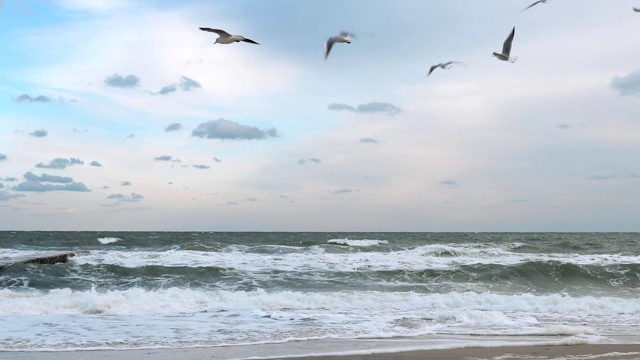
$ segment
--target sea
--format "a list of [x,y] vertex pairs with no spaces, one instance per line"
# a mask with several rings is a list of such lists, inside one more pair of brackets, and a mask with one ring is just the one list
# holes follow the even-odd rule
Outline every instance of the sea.
[[[0,353],[20,351],[71,351],[209,347],[217,359],[271,358],[310,355],[351,355],[425,349],[538,344],[563,345],[594,343],[636,343],[640,345],[640,233],[431,233],[215,232],[4,232],[0,234]],[[25,264],[14,260],[54,252],[77,252],[64,264]]]

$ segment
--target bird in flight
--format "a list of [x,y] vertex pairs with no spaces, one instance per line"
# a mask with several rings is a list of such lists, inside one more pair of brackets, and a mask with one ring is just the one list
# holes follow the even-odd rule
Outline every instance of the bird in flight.
[[633,7],[633,10],[636,12],[640,12],[640,8],[637,7]]
[[493,52],[493,55],[499,59],[499,60],[506,61],[513,63],[517,60],[517,57],[513,56],[514,57],[510,56],[511,48],[515,33],[515,28],[514,26],[511,32],[505,41],[504,40],[502,51],[501,53]]
[[447,69],[448,70],[454,64],[462,64],[461,62],[455,61],[449,61],[445,63],[441,63],[431,66],[429,71],[427,75],[428,76],[437,68]]
[[324,52],[325,57],[325,61],[326,61],[333,46],[333,44],[337,42],[342,43],[351,43],[352,38],[356,37],[352,33],[345,31],[341,31],[339,35],[330,37],[326,42]]
[[241,41],[259,45],[260,44],[250,39],[244,37],[240,35],[232,35],[223,30],[217,29],[213,29],[204,27],[200,27],[200,30],[215,33],[219,35],[214,44],[230,44],[235,42],[239,42]]
[[524,9],[523,10],[523,11],[527,10],[532,7],[538,4],[543,3],[541,4],[546,4],[548,0],[540,0],[536,1]]

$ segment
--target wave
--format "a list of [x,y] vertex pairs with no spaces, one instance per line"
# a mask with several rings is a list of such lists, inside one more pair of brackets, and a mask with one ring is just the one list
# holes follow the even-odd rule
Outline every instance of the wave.
[[383,244],[388,244],[388,241],[384,240],[371,240],[367,239],[359,240],[352,240],[346,238],[342,239],[331,239],[327,241],[327,244],[341,245],[359,247],[364,247],[377,246]]
[[102,244],[109,244],[117,242],[122,240],[122,239],[115,237],[103,237],[96,239]]

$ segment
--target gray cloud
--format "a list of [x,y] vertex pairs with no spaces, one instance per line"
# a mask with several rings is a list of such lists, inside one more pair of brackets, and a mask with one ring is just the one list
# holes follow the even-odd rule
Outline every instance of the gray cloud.
[[135,193],[131,193],[130,195],[121,194],[120,193],[116,194],[108,195],[107,199],[116,200],[119,202],[137,202],[141,201],[144,197],[143,195]]
[[122,181],[121,184],[121,186],[130,186],[132,185],[131,181]]
[[126,88],[130,88],[138,86],[140,79],[136,76],[132,74],[125,77],[118,74],[114,74],[108,77],[103,81],[106,85],[114,87]]
[[457,186],[458,184],[455,180],[449,179],[445,180],[440,182],[441,185],[446,185]]
[[182,129],[182,125],[179,123],[172,123],[165,128],[165,132],[176,131]]
[[7,158],[7,156],[5,154],[1,153],[0,154],[0,161],[6,160]]
[[378,143],[378,140],[371,138],[361,138],[360,141],[362,143]]
[[208,169],[211,167],[208,165],[201,164],[197,164],[192,166],[195,168],[200,169]]
[[18,181],[18,178],[14,177],[6,177],[2,180],[5,181],[11,182]]
[[192,79],[185,76],[182,76],[179,83],[175,83],[164,86],[160,91],[156,92],[149,92],[150,94],[155,95],[165,95],[176,92],[179,89],[183,91],[190,91],[193,89],[200,88],[202,87],[200,83]]
[[4,184],[0,183],[0,189],[3,188],[4,188]]
[[216,139],[245,139],[249,140],[254,139],[263,139],[269,137],[276,137],[278,134],[275,128],[261,130],[257,127],[242,125],[222,118],[217,120],[214,120],[199,124],[197,128],[192,131],[192,136],[203,138]]
[[298,164],[302,165],[306,163],[306,161],[310,161],[316,163],[316,164],[320,164],[321,163],[321,159],[317,158],[313,157],[315,158],[304,159],[300,159],[298,160]]
[[149,92],[154,95],[166,95],[177,91],[177,88],[175,84],[170,84],[172,85],[169,85],[162,87],[160,91],[154,93],[152,92]]
[[48,184],[44,184],[38,181],[27,180],[12,188],[17,191],[30,192],[39,192],[62,191],[87,192],[91,191],[82,183],[73,182],[68,184],[60,185]]
[[43,174],[39,176],[31,172],[28,172],[23,175],[25,179],[29,181],[44,182],[49,182],[66,184],[73,183],[73,179],[69,177],[57,176],[55,175]]
[[15,102],[37,103],[44,103],[53,102],[54,100],[53,98],[42,95],[40,95],[35,97],[29,96],[31,95],[24,93],[26,94],[22,94],[15,99]]
[[349,111],[361,114],[376,113],[384,113],[389,116],[395,115],[401,112],[401,109],[393,104],[376,102],[370,102],[372,103],[362,104],[358,105],[357,108],[346,104],[333,103],[328,106],[329,110],[345,111]]
[[564,130],[568,129],[572,126],[568,124],[557,124],[556,127],[557,128]]
[[74,165],[84,165],[84,162],[76,158],[71,158],[67,159],[61,158],[55,158],[49,162],[49,164],[40,163],[36,165],[36,167],[41,168],[60,169],[64,169],[69,166]]
[[353,190],[347,188],[344,188],[340,189],[333,191],[334,194],[344,194],[353,192]]
[[182,76],[179,86],[183,91],[190,91],[193,89],[198,88],[202,88],[201,84],[198,82],[192,79],[185,76]]
[[174,158],[172,156],[168,155],[162,155],[164,156],[159,156],[154,158],[155,161],[170,161]]
[[93,160],[95,161],[90,161],[92,162],[88,165],[98,167],[102,167],[102,164],[100,162]]
[[620,96],[635,95],[640,95],[640,71],[636,71],[620,77],[616,76],[613,77],[610,84],[611,88],[618,91]]
[[18,198],[25,197],[25,195],[21,194],[14,194],[3,191],[4,192],[0,192],[0,201],[7,201]]
[[40,130],[36,130],[28,134],[31,136],[38,137],[45,137],[49,134],[48,133],[47,131],[43,129],[38,129]]

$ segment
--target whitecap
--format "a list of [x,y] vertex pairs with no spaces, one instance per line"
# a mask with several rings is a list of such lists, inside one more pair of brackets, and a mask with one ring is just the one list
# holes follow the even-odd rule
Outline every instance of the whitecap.
[[381,244],[385,244],[389,243],[385,240],[371,240],[367,239],[357,240],[352,240],[346,238],[342,239],[331,239],[327,241],[328,244],[339,245],[350,246],[363,247],[376,246]]
[[122,239],[115,237],[104,237],[102,238],[98,238],[97,240],[102,244],[108,244],[116,242],[123,240]]

